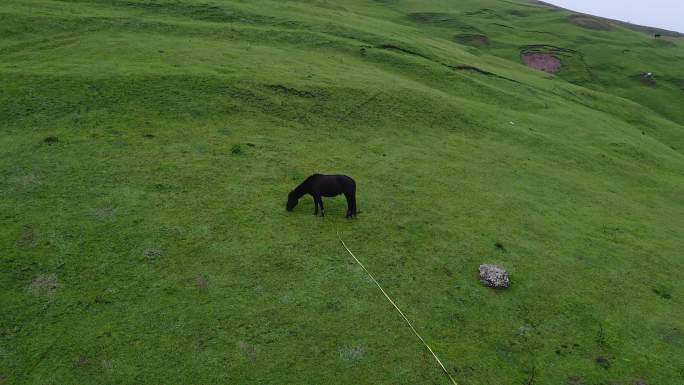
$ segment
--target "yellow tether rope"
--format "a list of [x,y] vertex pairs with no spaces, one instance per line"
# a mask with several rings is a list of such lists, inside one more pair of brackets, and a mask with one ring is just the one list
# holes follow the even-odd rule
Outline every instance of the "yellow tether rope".
[[339,240],[348,253],[350,254],[357,263],[364,270],[377,286],[381,291],[386,298],[393,306],[399,313],[408,325],[413,332],[423,344],[429,351],[435,359],[441,368],[451,381],[453,385],[458,385],[457,383],[434,352],[417,331],[409,320],[402,311],[389,296],[382,287],[379,283],[360,261],[346,245],[340,236],[339,232],[336,231]]

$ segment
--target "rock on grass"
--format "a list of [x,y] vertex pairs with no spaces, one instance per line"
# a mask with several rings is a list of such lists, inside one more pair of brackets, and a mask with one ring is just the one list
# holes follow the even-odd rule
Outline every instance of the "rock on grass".
[[509,276],[507,271],[501,267],[496,265],[483,264],[479,266],[480,282],[489,287],[496,288],[508,288],[510,284]]

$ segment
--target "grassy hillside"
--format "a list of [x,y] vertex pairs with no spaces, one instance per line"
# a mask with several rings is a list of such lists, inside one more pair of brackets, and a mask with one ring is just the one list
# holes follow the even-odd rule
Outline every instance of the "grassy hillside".
[[[346,1],[110,0],[2,0],[0,10],[0,384],[446,384],[448,379],[367,277],[339,245],[336,230],[406,312],[460,385],[588,384],[680,384],[684,382],[684,236],[684,49],[680,38],[661,39],[614,24],[578,23],[568,12],[520,0],[350,0]],[[327,218],[313,217],[313,202],[305,197],[293,213],[284,212],[286,193],[312,172],[350,174],[358,183],[359,218],[344,220],[344,198],[326,199]],[[530,47],[554,52],[564,64],[556,76],[525,67],[519,55]],[[477,282],[477,265],[498,262],[511,272],[512,288],[495,292]]]

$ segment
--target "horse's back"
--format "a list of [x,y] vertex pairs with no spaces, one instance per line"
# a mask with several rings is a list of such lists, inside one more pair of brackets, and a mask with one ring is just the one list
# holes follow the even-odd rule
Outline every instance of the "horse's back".
[[354,190],[356,185],[354,179],[346,175],[336,175],[336,177],[338,181],[338,183],[344,187],[344,190],[350,190],[348,189]]
[[332,197],[341,194],[353,193],[355,189],[355,182],[351,177],[344,175],[327,175],[315,174],[316,178],[316,184],[320,193],[324,196]]

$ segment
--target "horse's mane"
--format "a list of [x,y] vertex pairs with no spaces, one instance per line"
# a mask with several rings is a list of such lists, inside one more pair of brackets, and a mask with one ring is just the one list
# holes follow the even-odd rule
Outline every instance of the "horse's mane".
[[302,195],[306,193],[302,191],[302,190],[309,185],[312,181],[314,179],[321,176],[323,174],[321,174],[316,173],[309,176],[292,191],[293,192],[301,196]]

